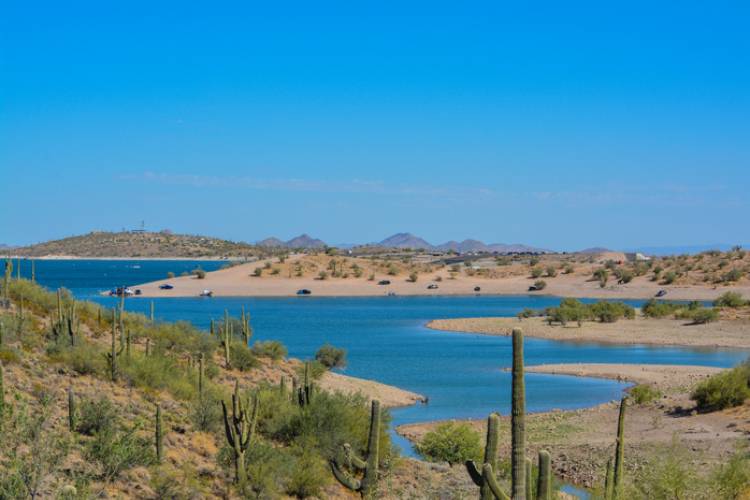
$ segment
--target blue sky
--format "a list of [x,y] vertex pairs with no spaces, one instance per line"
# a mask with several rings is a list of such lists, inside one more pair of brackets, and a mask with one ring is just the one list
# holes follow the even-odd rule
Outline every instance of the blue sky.
[[412,231],[434,242],[472,237],[491,242],[521,242],[558,249],[747,242],[750,229],[750,90],[750,8],[746,2],[521,2],[225,2],[9,2],[0,17],[0,196],[0,243],[26,243],[99,229],[145,226],[252,241],[271,235],[288,238],[304,231],[330,242],[372,242],[399,231]]

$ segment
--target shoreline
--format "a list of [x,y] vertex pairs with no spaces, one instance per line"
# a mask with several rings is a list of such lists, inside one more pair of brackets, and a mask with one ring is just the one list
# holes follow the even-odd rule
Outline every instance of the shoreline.
[[699,325],[686,325],[684,320],[645,318],[638,316],[631,320],[622,319],[615,323],[584,322],[581,327],[573,326],[548,325],[543,318],[535,317],[522,319],[505,317],[493,317],[438,319],[429,321],[424,327],[434,330],[447,332],[496,336],[509,336],[513,328],[521,328],[527,337],[566,342],[607,344],[612,345],[648,345],[664,347],[674,346],[692,348],[720,348],[745,350],[750,349],[750,320],[720,320],[714,323]]
[[[721,368],[692,365],[658,365],[636,364],[571,363],[528,366],[525,372],[619,380],[634,384],[649,384],[662,393],[654,400],[643,404],[629,403],[626,424],[627,453],[633,463],[642,462],[653,453],[653,445],[669,447],[676,435],[685,445],[706,451],[706,459],[713,462],[721,462],[733,453],[737,442],[743,439],[748,429],[746,406],[710,413],[702,413],[691,411],[695,403],[689,399],[692,387],[705,378],[721,371]],[[569,410],[551,409],[547,411],[527,414],[527,444],[531,455],[541,449],[550,450],[555,475],[566,482],[585,488],[600,486],[605,465],[611,455],[620,402],[614,400],[585,408]],[[486,432],[486,418],[472,418],[435,421],[401,425],[394,429],[399,435],[415,444],[442,423],[449,421],[465,423],[483,436]],[[501,415],[501,457],[510,453],[510,415]]]

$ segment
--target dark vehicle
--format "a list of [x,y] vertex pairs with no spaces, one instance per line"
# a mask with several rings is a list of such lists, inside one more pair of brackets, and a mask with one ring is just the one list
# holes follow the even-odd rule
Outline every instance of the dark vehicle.
[[111,295],[109,296],[127,296],[134,295],[134,291],[127,287],[118,287],[116,288],[111,290],[109,294]]
[[662,289],[658,291],[655,296],[658,297],[662,297],[666,295],[667,294],[667,290]]
[[427,286],[427,289],[437,289],[439,288],[437,284],[431,284]]
[[307,289],[301,289],[296,292],[297,295],[309,295],[312,293],[311,290]]
[[165,290],[170,290],[174,288],[174,286],[170,284],[163,284],[159,286],[160,289]]
[[475,286],[473,290],[475,292],[479,292],[481,291],[481,287],[477,286]]
[[528,291],[537,291],[539,290],[536,286],[532,285],[528,287]]
[[392,283],[388,280],[382,280],[378,282],[378,285],[389,285]]
[[141,289],[136,289],[135,291],[135,295],[138,296],[142,294],[142,293]]

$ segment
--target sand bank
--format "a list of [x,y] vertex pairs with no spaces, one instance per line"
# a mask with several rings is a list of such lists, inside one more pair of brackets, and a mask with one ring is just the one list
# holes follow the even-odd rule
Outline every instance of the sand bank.
[[[141,290],[143,297],[196,297],[205,289],[210,289],[215,296],[294,296],[299,289],[310,289],[313,296],[382,296],[392,292],[398,295],[475,295],[474,287],[479,287],[483,295],[526,295],[533,281],[521,276],[512,276],[501,278],[489,278],[462,276],[452,280],[445,270],[435,272],[430,276],[422,276],[414,283],[407,281],[407,276],[392,276],[376,274],[373,281],[363,277],[316,279],[310,276],[302,277],[265,274],[261,277],[251,276],[255,269],[264,265],[266,261],[257,261],[207,273],[203,280],[190,276],[171,278],[132,286]],[[552,279],[547,277],[547,288],[542,292],[530,292],[536,295],[540,294],[569,297],[586,297],[615,299],[632,298],[641,299],[653,297],[660,289],[666,288],[668,292],[667,299],[679,299],[712,300],[726,291],[731,290],[750,296],[750,286],[733,287],[679,286],[664,287],[653,282],[642,280],[624,285],[614,285],[602,288],[586,276],[561,275]],[[168,282],[175,287],[171,290],[160,290],[159,286]],[[379,280],[389,280],[391,285],[378,285]],[[428,284],[437,284],[438,289],[427,289]],[[432,281],[439,276],[442,281]]]
[[632,320],[621,320],[615,323],[584,322],[581,328],[574,324],[549,326],[542,318],[537,317],[524,319],[491,317],[481,318],[441,319],[432,321],[426,325],[431,329],[503,336],[510,334],[512,328],[521,327],[526,336],[563,341],[622,344],[673,345],[696,347],[750,348],[750,320],[723,320],[703,325],[688,325],[685,320],[662,319],[652,319],[639,316]]

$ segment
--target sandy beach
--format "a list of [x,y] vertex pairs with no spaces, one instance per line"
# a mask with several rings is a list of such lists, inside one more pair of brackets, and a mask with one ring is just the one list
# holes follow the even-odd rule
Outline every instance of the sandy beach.
[[[259,277],[252,276],[255,269],[270,261],[257,261],[207,273],[204,279],[187,276],[176,277],[143,284],[130,284],[134,288],[140,289],[143,297],[196,297],[205,289],[211,290],[215,296],[242,296],[271,297],[294,296],[299,289],[309,289],[313,296],[383,296],[391,293],[408,296],[451,295],[523,295],[527,294],[615,299],[633,298],[638,299],[652,298],[660,289],[668,289],[665,299],[686,300],[712,300],[730,289],[750,297],[750,286],[719,287],[697,285],[663,286],[642,277],[622,286],[615,284],[602,288],[588,276],[578,275],[562,275],[546,279],[547,287],[541,292],[529,292],[528,288],[534,282],[526,276],[510,276],[498,278],[473,277],[461,275],[452,280],[448,271],[444,269],[437,270],[429,275],[420,275],[418,282],[409,282],[406,275],[390,276],[385,273],[376,273],[373,280],[369,280],[367,275],[360,277],[317,279],[312,276],[297,277],[284,273]],[[168,283],[175,287],[170,290],[161,290],[159,286]],[[380,280],[390,280],[390,285],[377,285]],[[430,284],[436,284],[438,289],[427,289]],[[477,287],[481,288],[479,292],[473,291]]]
[[477,318],[441,319],[431,321],[425,326],[438,330],[504,336],[510,335],[512,328],[521,327],[526,336],[562,341],[619,344],[674,345],[696,347],[750,348],[750,320],[723,320],[713,323],[698,325],[693,325],[684,320],[643,318],[639,314],[634,320],[621,320],[615,323],[584,322],[581,327],[571,323],[565,326],[547,324],[543,318],[536,317],[523,319],[495,317]]

